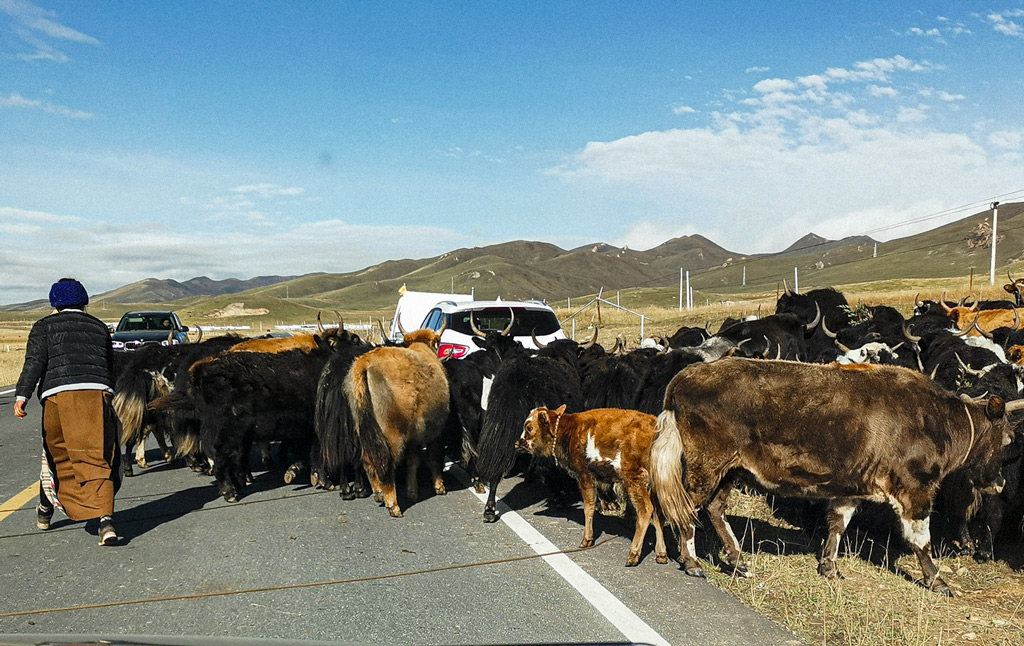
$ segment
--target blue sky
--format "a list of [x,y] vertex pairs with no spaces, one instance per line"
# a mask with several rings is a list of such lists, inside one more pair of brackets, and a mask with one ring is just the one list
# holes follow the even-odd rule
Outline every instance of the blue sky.
[[880,240],[910,235],[984,209],[991,200],[1024,200],[1024,4],[857,2],[827,7],[811,2],[300,2],[59,2],[0,0],[0,304],[44,297],[51,282],[64,275],[78,276],[94,294],[146,277],[183,279],[352,271],[389,259],[430,257],[450,250],[518,239],[543,240],[568,248],[599,241],[644,250],[680,235],[698,233],[737,253],[777,251],[811,231],[831,239],[866,233]]

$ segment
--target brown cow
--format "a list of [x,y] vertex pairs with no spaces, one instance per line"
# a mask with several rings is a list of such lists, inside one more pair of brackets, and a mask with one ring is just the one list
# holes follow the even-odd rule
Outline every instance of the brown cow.
[[383,503],[393,517],[403,517],[395,492],[395,466],[405,457],[407,468],[407,496],[412,503],[418,499],[417,472],[421,449],[426,449],[426,457],[432,472],[435,493],[442,496],[447,492],[442,480],[443,462],[443,432],[449,413],[449,389],[446,373],[436,353],[440,335],[426,328],[404,336],[407,347],[380,346],[357,358],[344,382],[344,388],[351,412],[351,427],[342,430],[354,432],[362,451],[363,463],[377,502]]
[[943,296],[939,302],[943,309],[961,331],[970,336],[988,335],[993,330],[1004,327],[1015,329],[1020,329],[1022,325],[1022,319],[1017,308],[980,310],[977,301],[970,306],[959,305],[954,307],[946,303]]
[[1022,406],[1024,400],[1007,405],[997,397],[977,402],[951,394],[918,372],[899,367],[864,364],[846,366],[724,358],[716,362],[689,366],[670,381],[651,454],[652,484],[667,520],[681,532],[680,547],[684,570],[695,577],[704,575],[694,555],[694,514],[697,507],[706,506],[716,530],[725,545],[726,561],[739,575],[747,574],[737,541],[725,519],[726,498],[736,481],[784,496],[829,499],[829,532],[817,571],[827,577],[839,577],[836,561],[840,538],[861,499],[890,503],[900,519],[903,533],[921,564],[925,587],[951,595],[930,556],[929,519],[933,497],[942,479],[953,470],[965,469],[980,486],[996,492],[1003,485],[1000,471],[1002,448],[1011,442],[1013,431],[1004,413]]
[[533,408],[524,425],[524,431],[516,447],[534,454],[553,458],[556,464],[577,478],[584,502],[585,526],[581,547],[591,547],[594,541],[593,521],[598,485],[610,488],[616,485],[624,486],[636,511],[636,527],[626,564],[627,568],[639,564],[642,544],[653,515],[656,534],[655,554],[657,563],[667,563],[668,559],[661,521],[649,494],[649,468],[650,446],[656,432],[654,416],[630,410],[612,409],[595,409],[575,414],[565,414],[565,404],[553,411],[545,407]]
[[296,335],[288,337],[268,338],[252,338],[237,344],[226,352],[250,352],[277,353],[297,349],[308,353],[318,348],[320,343],[317,337],[336,337],[344,331],[344,324],[340,313],[335,311],[338,321],[338,328],[324,329],[319,312],[317,316],[317,333]]

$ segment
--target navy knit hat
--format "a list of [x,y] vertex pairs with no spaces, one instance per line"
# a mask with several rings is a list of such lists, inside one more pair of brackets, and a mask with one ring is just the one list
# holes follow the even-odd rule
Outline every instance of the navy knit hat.
[[63,278],[53,284],[49,293],[49,301],[52,307],[56,309],[73,308],[79,308],[83,307],[89,303],[89,297],[87,292],[83,285],[78,281],[72,278]]

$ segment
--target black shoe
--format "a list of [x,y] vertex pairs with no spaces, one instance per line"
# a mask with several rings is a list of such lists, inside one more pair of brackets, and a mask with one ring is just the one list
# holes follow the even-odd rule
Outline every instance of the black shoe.
[[37,505],[36,509],[37,513],[36,525],[39,530],[48,530],[50,527],[50,523],[54,512],[54,508],[45,508],[41,505]]
[[110,516],[104,516],[99,519],[100,521],[98,533],[99,537],[99,545],[104,546],[110,546],[117,545],[119,538],[113,524]]

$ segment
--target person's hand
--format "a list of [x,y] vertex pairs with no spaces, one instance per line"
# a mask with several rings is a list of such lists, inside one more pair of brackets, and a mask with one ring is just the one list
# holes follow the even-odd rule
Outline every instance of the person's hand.
[[14,403],[14,413],[16,417],[20,419],[24,418],[27,414],[25,410],[25,401],[19,400]]

